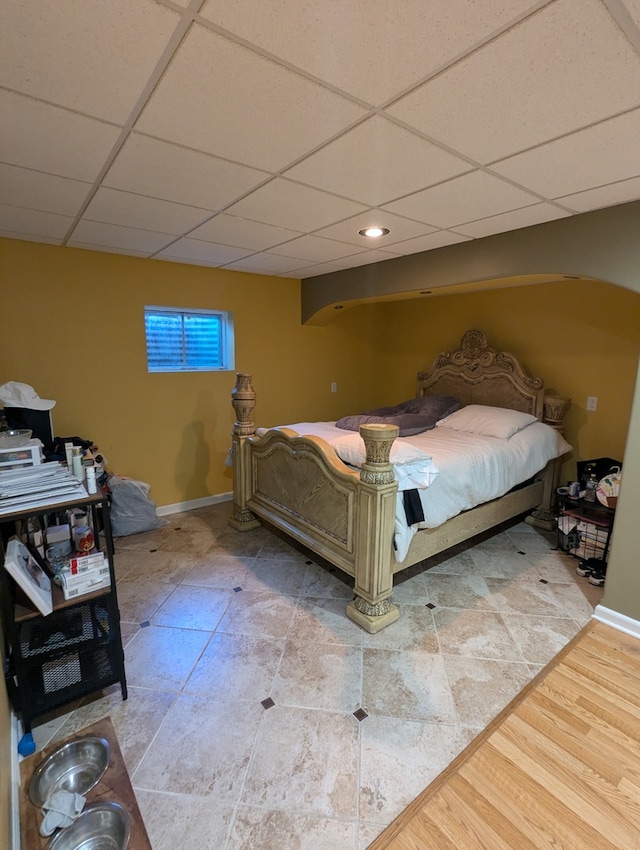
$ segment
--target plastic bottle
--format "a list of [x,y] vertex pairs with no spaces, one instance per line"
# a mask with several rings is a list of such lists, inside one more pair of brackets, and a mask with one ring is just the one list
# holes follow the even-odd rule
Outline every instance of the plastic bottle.
[[82,451],[81,447],[76,447],[74,446],[72,450],[72,471],[74,476],[80,481],[84,481],[84,471],[82,463]]
[[88,466],[85,468],[86,480],[87,491],[90,495],[97,493],[97,489],[96,474],[95,466]]
[[67,466],[69,470],[72,470],[73,442],[65,442],[64,444],[66,460]]
[[592,471],[589,476],[587,480],[585,489],[584,500],[590,502],[596,502],[596,492],[598,485],[598,480],[594,472]]

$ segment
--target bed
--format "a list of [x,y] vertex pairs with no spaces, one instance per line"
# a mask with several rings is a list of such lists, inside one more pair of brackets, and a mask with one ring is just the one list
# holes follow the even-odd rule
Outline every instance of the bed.
[[[428,371],[418,373],[416,400],[435,396],[456,398],[460,409],[424,435],[440,437],[440,443],[456,441],[453,421],[467,420],[472,412],[487,411],[532,423],[521,431],[540,430],[554,445],[547,462],[530,460],[528,469],[514,478],[505,492],[463,509],[443,521],[433,520],[430,527],[412,526],[405,539],[400,530],[404,484],[398,481],[400,464],[415,452],[411,437],[398,437],[399,426],[382,419],[360,425],[357,433],[336,429],[335,423],[305,423],[257,431],[253,420],[256,398],[250,374],[238,373],[231,399],[236,415],[232,436],[233,484],[233,513],[230,523],[237,531],[250,531],[265,521],[354,578],[354,598],[346,608],[347,616],[371,634],[393,624],[401,614],[392,600],[394,574],[519,515],[527,514],[530,523],[549,529],[554,527],[552,510],[560,458],[570,447],[561,436],[562,422],[554,397],[546,396],[542,379],[532,377],[511,353],[493,350],[481,330],[468,330],[455,350],[439,354]],[[436,469],[432,486],[415,489],[426,506],[437,490],[446,495],[449,491],[443,472]],[[519,439],[519,430],[506,441],[491,433],[484,442],[508,444],[514,451]],[[497,467],[510,470],[514,461],[501,459]]]

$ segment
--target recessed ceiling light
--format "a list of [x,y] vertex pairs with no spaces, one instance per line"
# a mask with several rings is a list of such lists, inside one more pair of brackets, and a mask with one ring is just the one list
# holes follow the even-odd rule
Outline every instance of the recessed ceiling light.
[[343,305],[335,305],[334,308],[335,310],[339,310],[343,309]]
[[385,235],[389,234],[390,230],[387,228],[376,226],[364,228],[358,231],[359,235],[361,235],[370,238],[378,238]]

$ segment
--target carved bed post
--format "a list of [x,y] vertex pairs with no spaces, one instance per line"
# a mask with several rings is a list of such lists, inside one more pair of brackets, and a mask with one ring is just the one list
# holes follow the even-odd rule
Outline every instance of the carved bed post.
[[398,426],[375,424],[361,425],[359,431],[365,443],[366,460],[361,468],[360,477],[361,485],[358,489],[355,578],[355,599],[347,605],[346,614],[369,633],[376,633],[397,620],[399,616],[399,609],[390,602],[393,584],[392,551],[389,542],[392,538],[395,525],[397,486],[389,458],[392,445],[399,432]]
[[[559,483],[560,473],[563,457],[550,461],[543,477],[544,483],[543,500],[539,506],[533,510],[531,514],[524,519],[527,524],[549,531],[555,531],[557,526],[555,510],[556,489]],[[571,397],[546,394],[544,398],[544,411],[543,422],[551,426],[561,434],[564,434],[564,417],[571,404]]]
[[247,502],[251,494],[251,475],[250,456],[247,441],[255,432],[253,418],[256,402],[256,394],[252,385],[252,375],[245,373],[237,373],[236,383],[232,393],[232,402],[236,415],[232,433],[233,483],[233,515],[228,524],[239,531],[248,531],[261,525],[253,513],[247,508]]

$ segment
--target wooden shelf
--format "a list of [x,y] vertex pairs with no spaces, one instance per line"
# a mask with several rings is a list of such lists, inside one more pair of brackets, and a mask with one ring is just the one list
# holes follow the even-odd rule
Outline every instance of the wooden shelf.
[[[3,534],[0,540],[0,562],[4,554],[4,541],[16,521],[49,513],[57,513],[80,507],[91,512],[95,530],[101,520],[104,530],[105,557],[109,567],[109,584],[67,600],[61,587],[52,583],[52,612],[46,616],[42,614],[4,568],[0,567],[0,601],[2,605],[5,645],[9,649],[8,672],[12,682],[11,694],[15,711],[21,714],[25,733],[30,733],[33,720],[49,711],[115,683],[120,682],[123,700],[127,698],[127,691],[113,560],[114,556],[107,497],[100,489],[96,494],[65,502],[31,508],[0,517]],[[51,569],[39,555],[33,556],[51,578]],[[75,634],[79,617],[82,624],[82,634]],[[69,640],[59,635],[74,634]],[[31,647],[34,639],[38,648]]]
[[[52,583],[52,588],[53,612],[59,611],[82,602],[87,601],[107,595],[111,594],[111,587],[107,586],[81,595],[68,600],[65,599],[62,590],[59,586]],[[24,622],[30,619],[43,616],[40,612],[30,601],[22,591],[18,588],[14,610],[14,618],[16,623]]]

